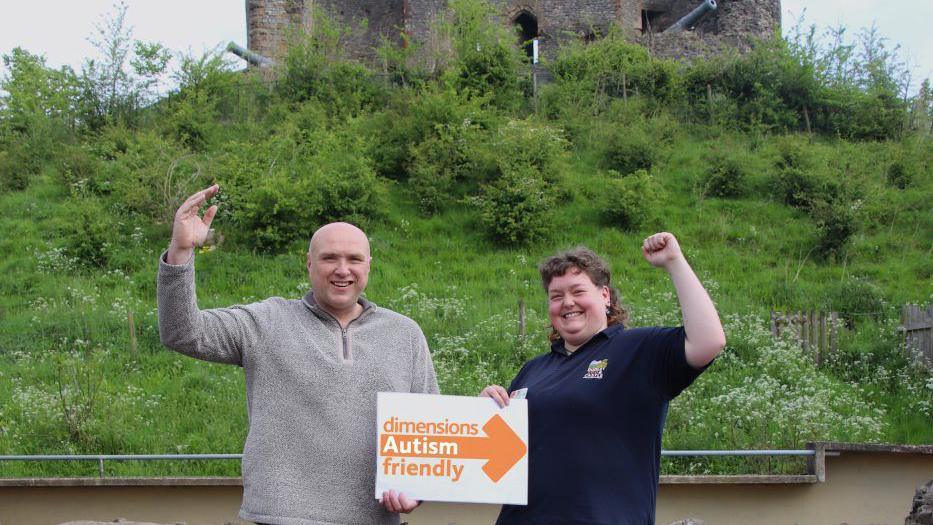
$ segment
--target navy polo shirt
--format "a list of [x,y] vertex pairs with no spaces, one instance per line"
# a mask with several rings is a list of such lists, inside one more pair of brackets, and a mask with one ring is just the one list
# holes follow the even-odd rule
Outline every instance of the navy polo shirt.
[[684,347],[685,335],[683,328],[643,328],[625,329],[619,324],[601,331],[573,353],[567,352],[562,341],[555,342],[550,353],[539,356],[526,363],[512,382],[509,391],[527,388],[529,419],[529,494],[527,506],[504,505],[496,525],[654,525],[661,447],[661,437],[669,401],[690,385],[701,372],[687,364]]

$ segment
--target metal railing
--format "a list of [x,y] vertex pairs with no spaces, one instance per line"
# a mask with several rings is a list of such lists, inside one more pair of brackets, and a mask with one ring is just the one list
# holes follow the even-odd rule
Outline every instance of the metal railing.
[[[92,454],[88,455],[0,455],[0,462],[7,461],[32,461],[36,462],[55,461],[97,461],[99,477],[106,478],[105,461],[181,461],[204,460],[242,460],[242,454],[143,454],[139,455],[123,454]],[[759,450],[662,450],[661,455],[665,457],[717,456],[815,456],[815,450],[809,449],[800,449],[780,450],[763,449]]]
[[124,455],[95,454],[97,455],[0,455],[0,461],[98,461],[99,478],[105,477],[104,461],[141,461],[164,460],[168,461],[183,460],[242,460],[242,454],[158,454]]

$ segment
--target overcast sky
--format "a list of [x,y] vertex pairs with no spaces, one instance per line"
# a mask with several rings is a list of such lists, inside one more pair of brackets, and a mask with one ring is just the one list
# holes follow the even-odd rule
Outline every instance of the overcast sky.
[[[920,79],[933,76],[933,32],[929,29],[933,16],[933,0],[784,0],[782,5],[783,25],[786,32],[806,8],[806,21],[822,28],[844,24],[853,35],[859,28],[876,24],[881,34],[901,46],[901,55],[912,67],[915,91]],[[44,55],[49,65],[56,67],[68,64],[78,70],[84,58],[94,56],[96,51],[87,39],[105,14],[112,11],[113,0],[74,0],[59,2],[0,0],[0,53],[7,54],[16,46]],[[177,52],[191,51],[197,54],[232,40],[246,46],[245,0],[128,0],[127,24],[133,27],[133,36],[138,40],[157,41]],[[0,76],[7,72],[0,63]]]

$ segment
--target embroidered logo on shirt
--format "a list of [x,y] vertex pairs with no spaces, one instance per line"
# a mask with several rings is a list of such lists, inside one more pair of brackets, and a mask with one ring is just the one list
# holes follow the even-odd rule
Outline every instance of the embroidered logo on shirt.
[[597,361],[592,361],[589,365],[586,373],[583,377],[583,379],[602,379],[604,370],[608,365],[608,359],[605,359]]

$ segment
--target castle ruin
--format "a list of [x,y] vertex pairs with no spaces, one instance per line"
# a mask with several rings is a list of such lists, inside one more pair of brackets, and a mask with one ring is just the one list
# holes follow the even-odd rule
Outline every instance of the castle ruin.
[[[657,57],[690,58],[731,48],[747,51],[755,39],[769,38],[780,30],[780,0],[625,0],[492,0],[503,21],[518,28],[516,43],[538,37],[542,55],[552,56],[561,42],[571,38],[591,40],[616,25],[635,42],[645,45]],[[382,36],[399,41],[399,34],[404,31],[415,41],[423,41],[429,34],[431,26],[446,10],[446,0],[321,0],[316,4],[345,25],[365,28],[355,33],[346,44],[351,54],[360,57],[373,56],[373,50],[380,45]],[[312,21],[311,10],[315,5],[314,0],[246,0],[248,49],[272,59],[282,56],[286,48],[289,32],[297,28],[310,29]],[[683,31],[664,32],[705,1],[716,6]]]

